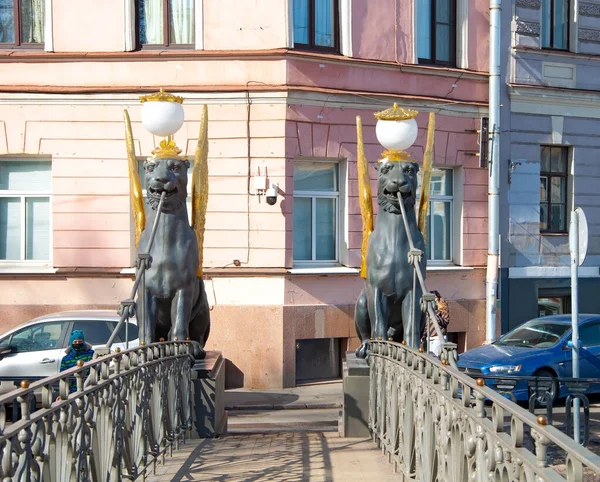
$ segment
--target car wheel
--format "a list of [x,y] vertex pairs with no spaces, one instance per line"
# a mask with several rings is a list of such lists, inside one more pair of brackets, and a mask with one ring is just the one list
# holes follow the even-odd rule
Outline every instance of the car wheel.
[[[535,406],[541,408],[546,408],[548,404],[553,405],[558,397],[559,391],[559,385],[557,381],[553,381],[548,391],[549,397],[546,396],[546,393],[537,393],[535,397]],[[532,376],[539,377],[545,377],[549,378],[556,377],[556,374],[550,370],[546,369],[540,369],[535,372]],[[534,390],[531,388],[528,389],[530,397]]]

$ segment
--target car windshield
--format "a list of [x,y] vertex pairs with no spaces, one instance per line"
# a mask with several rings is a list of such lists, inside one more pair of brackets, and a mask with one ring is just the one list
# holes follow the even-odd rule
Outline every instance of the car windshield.
[[554,323],[537,319],[528,322],[507,333],[493,344],[500,346],[517,346],[529,348],[548,348],[554,346],[570,328],[570,325],[561,323]]

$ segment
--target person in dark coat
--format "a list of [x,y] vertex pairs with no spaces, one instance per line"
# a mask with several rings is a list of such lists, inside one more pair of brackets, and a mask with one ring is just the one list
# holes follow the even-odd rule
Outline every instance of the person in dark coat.
[[[78,361],[87,362],[93,360],[94,351],[91,345],[85,342],[84,334],[82,330],[74,330],[70,336],[69,346],[65,351],[66,354],[61,361],[60,370],[61,372],[67,370],[76,366]],[[71,381],[69,392],[72,393],[77,389],[76,381]]]

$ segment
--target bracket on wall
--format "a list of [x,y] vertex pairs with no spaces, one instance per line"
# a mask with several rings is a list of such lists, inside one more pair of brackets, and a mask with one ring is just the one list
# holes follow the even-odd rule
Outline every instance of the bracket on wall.
[[510,186],[512,179],[512,175],[516,170],[517,166],[523,165],[522,164],[522,163],[518,161],[513,161],[509,159],[508,161],[509,165],[508,174],[508,183]]

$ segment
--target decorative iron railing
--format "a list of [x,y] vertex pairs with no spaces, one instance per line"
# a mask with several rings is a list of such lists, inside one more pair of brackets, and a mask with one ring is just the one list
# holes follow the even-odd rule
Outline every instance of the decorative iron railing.
[[[193,419],[191,369],[194,363],[189,342],[164,342],[149,345],[101,357],[56,375],[33,383],[23,382],[21,388],[0,397],[0,481],[36,482],[109,481],[134,480],[147,474],[164,455],[186,439],[192,427]],[[18,412],[18,416],[10,421],[8,414]],[[19,405],[19,410],[11,411],[10,405]]]
[[593,474],[600,475],[600,457],[582,446],[554,427],[547,425],[546,416],[535,416],[486,386],[483,379],[472,379],[450,366],[447,360],[440,361],[403,344],[372,340],[370,355],[370,393],[369,426],[374,440],[406,480],[455,482],[467,480],[521,482],[561,481],[578,482],[586,480]]

